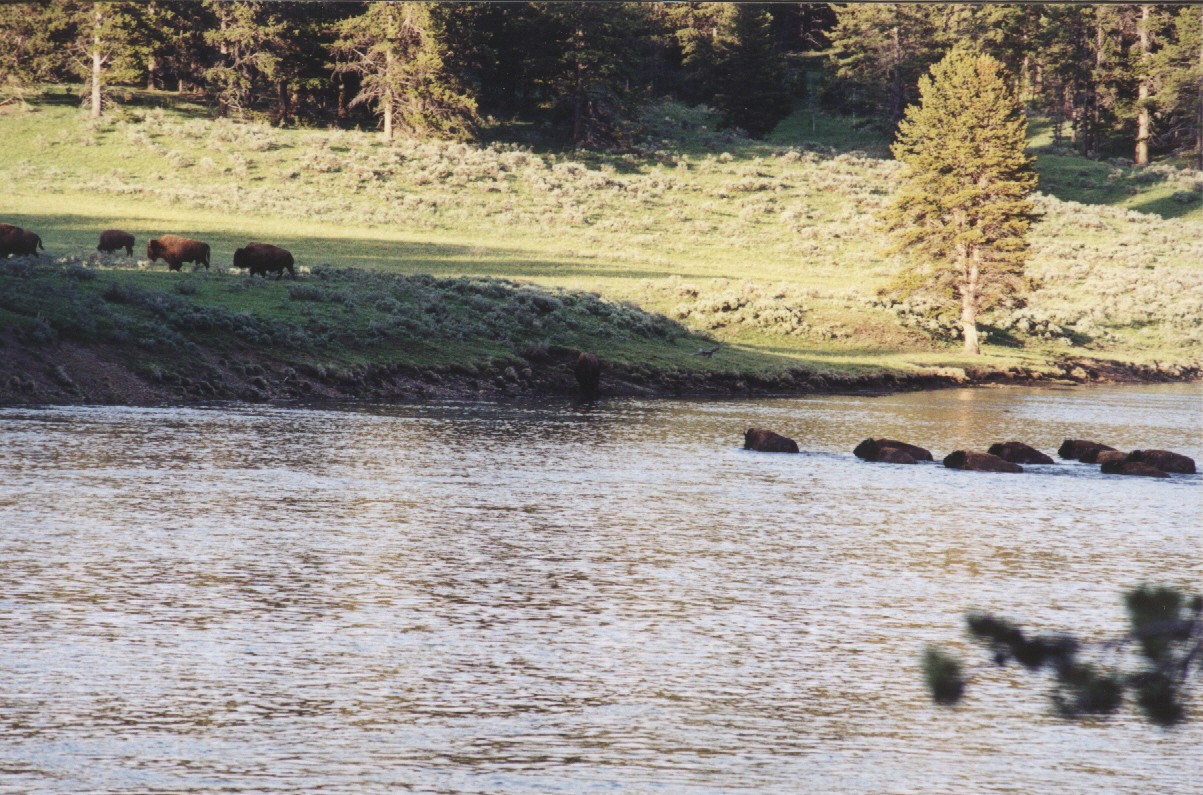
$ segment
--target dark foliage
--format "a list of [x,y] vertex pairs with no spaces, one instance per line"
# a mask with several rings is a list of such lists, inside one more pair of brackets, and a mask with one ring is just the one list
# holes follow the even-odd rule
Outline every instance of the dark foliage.
[[[1188,718],[1187,705],[1191,681],[1203,672],[1203,596],[1188,596],[1175,588],[1145,585],[1124,595],[1132,630],[1122,638],[1102,644],[1087,644],[1070,634],[1028,635],[1017,625],[988,613],[970,613],[966,618],[968,632],[974,640],[986,646],[995,665],[1004,666],[1013,661],[1032,672],[1045,670],[1055,679],[1051,699],[1058,714],[1068,718],[1112,714],[1122,706],[1126,692],[1131,691],[1140,710],[1151,723],[1168,727]],[[942,705],[956,705],[965,693],[966,680],[960,662],[934,647],[926,649],[923,660],[925,678],[933,700]],[[1138,669],[1131,671],[1082,659],[1095,647],[1111,651],[1130,645],[1138,648],[1141,659]]]

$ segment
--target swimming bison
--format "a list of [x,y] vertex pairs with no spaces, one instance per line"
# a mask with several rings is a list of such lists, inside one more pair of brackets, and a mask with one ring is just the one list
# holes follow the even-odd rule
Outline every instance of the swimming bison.
[[294,260],[293,255],[287,250],[271,244],[261,243],[249,243],[246,247],[235,250],[233,262],[234,267],[247,269],[251,276],[260,275],[266,278],[267,273],[272,272],[277,274],[277,280],[281,279],[286,269],[290,275],[295,277]]
[[[890,439],[876,439],[870,438],[864,440],[854,448],[854,455],[867,461],[894,463],[913,463],[919,461],[934,461],[933,457],[930,451],[917,446]],[[885,457],[889,450],[897,451],[905,454],[911,458],[910,462],[898,460],[898,456],[889,456],[897,460],[885,461]]]
[[193,262],[195,268],[202,264],[209,270],[210,263],[210,248],[207,243],[174,235],[164,235],[159,238],[149,240],[147,244],[147,255],[151,262],[162,259],[167,263],[170,271],[180,271],[184,262]]
[[108,253],[114,252],[122,248],[126,249],[126,254],[132,256],[135,239],[133,235],[121,230],[106,230],[101,233],[97,249],[99,252]]
[[795,441],[767,429],[759,428],[751,428],[746,431],[744,447],[746,449],[762,452],[789,453],[799,453],[799,448]]
[[943,458],[944,467],[972,471],[1014,473],[1023,473],[1022,467],[992,454],[963,451],[956,451]]
[[580,389],[581,395],[587,400],[592,400],[596,398],[599,390],[601,368],[599,359],[594,353],[582,352],[578,357],[574,369],[574,373]]
[[37,256],[37,249],[44,249],[41,239],[37,234],[10,224],[0,224],[0,259],[6,259],[9,255],[22,256]]
[[1170,477],[1167,473],[1155,466],[1137,461],[1110,461],[1101,465],[1101,473],[1110,474],[1164,478]]
[[1127,460],[1131,462],[1137,462],[1153,466],[1164,472],[1182,474],[1197,474],[1195,461],[1188,456],[1164,450],[1137,450],[1130,453]]
[[1065,439],[1058,451],[1058,455],[1064,459],[1074,459],[1089,463],[1095,463],[1098,453],[1102,451],[1113,451],[1115,448],[1102,444],[1084,440]]
[[1051,464],[1055,463],[1051,457],[1021,442],[994,443],[987,452],[1009,462],[1019,464]]

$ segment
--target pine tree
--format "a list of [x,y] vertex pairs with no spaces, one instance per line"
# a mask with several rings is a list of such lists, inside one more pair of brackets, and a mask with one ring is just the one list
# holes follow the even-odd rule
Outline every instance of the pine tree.
[[941,33],[940,17],[949,13],[947,8],[917,5],[870,4],[850,4],[839,9],[837,25],[830,35],[831,45],[828,56],[834,67],[829,96],[838,95],[837,104],[846,109],[869,114],[880,129],[892,130],[902,116],[904,108],[913,101],[918,77],[939,59],[948,45]]
[[357,74],[361,79],[361,89],[351,104],[372,104],[382,118],[384,139],[392,139],[395,127],[415,136],[465,137],[477,123],[476,104],[445,66],[429,6],[419,2],[385,2],[373,4],[362,15],[345,20],[337,26],[340,37],[331,48],[336,57],[335,72]]
[[943,301],[959,303],[966,353],[980,354],[977,327],[978,313],[1022,289],[1027,246],[1025,236],[1036,214],[1029,197],[1037,182],[1032,158],[1024,151],[1027,125],[1018,101],[998,60],[957,48],[919,80],[920,103],[908,107],[891,151],[908,167],[901,190],[885,216],[898,242],[898,249],[909,254],[911,291],[928,293]]
[[[205,71],[205,77],[217,98],[221,115],[244,115],[252,112],[269,89],[278,87],[289,75],[296,60],[299,37],[285,6],[271,3],[251,2],[225,2],[221,0],[206,0],[205,6],[216,16],[217,25],[204,33],[206,41],[218,51],[217,63]],[[281,112],[278,90],[276,117],[287,116],[286,110]]]
[[28,6],[11,4],[0,6],[0,44],[0,106],[11,104],[23,105],[27,94],[31,92],[35,81],[46,80],[54,74],[56,63],[56,48],[46,29],[45,16],[40,9]]
[[791,112],[791,99],[787,84],[786,63],[774,40],[771,16],[761,6],[742,5],[727,5],[713,44],[707,51],[712,61],[709,70],[714,91],[711,101],[722,114],[724,125],[743,128],[754,137],[763,137]]
[[142,76],[148,39],[144,6],[135,2],[75,2],[71,0],[57,0],[44,6],[42,16],[46,37],[59,45],[63,70],[84,79],[84,104],[89,107],[92,118],[99,118],[111,100],[109,88],[113,83],[129,83]]

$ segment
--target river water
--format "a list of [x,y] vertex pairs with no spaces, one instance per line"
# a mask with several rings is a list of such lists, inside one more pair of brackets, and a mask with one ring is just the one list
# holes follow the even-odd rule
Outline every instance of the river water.
[[[871,398],[830,396],[749,402],[460,403],[308,409],[249,406],[194,408],[59,407],[0,410],[0,793],[483,792],[1189,793],[1203,790],[1203,720],[1163,732],[1126,711],[1105,721],[1066,723],[1050,715],[1045,679],[992,665],[962,634],[963,611],[988,608],[1044,630],[1080,628],[1095,640],[1123,632],[1122,590],[1147,580],[1203,589],[1203,477],[1107,478],[1086,464],[1064,463],[1006,475],[863,463],[849,452],[866,435],[902,438],[943,453],[1017,438],[1052,453],[1065,437],[1178,450],[1203,461],[1203,389],[1198,384],[1132,388],[957,390]],[[966,701],[954,710],[935,708],[923,690],[918,654],[927,642],[946,643],[970,662],[975,675]],[[768,426],[799,440],[802,456],[758,454],[739,449],[748,426]]]

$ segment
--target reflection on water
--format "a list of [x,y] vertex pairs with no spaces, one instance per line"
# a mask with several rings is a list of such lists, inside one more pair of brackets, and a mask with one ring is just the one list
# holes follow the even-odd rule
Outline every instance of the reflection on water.
[[[1121,630],[1120,590],[1145,579],[1203,588],[1203,478],[1102,478],[1093,467],[1070,462],[1002,476],[858,462],[849,451],[865,435],[908,439],[939,454],[1016,438],[1052,452],[1064,437],[1097,439],[1121,449],[1162,446],[1203,459],[1199,386],[1127,389],[954,391],[875,398],[824,397],[762,402],[612,402],[596,406],[440,404],[334,410],[63,408],[0,411],[0,792],[260,792],[796,791],[865,792],[1187,792],[1199,786],[1200,722],[1167,734],[1126,715],[1095,726],[1070,725],[1049,717],[1039,685],[1014,671],[984,669],[962,709],[937,711],[922,692],[916,652],[928,641],[963,643],[959,614],[970,607],[992,608],[1042,627],[1096,626],[1101,635]],[[779,457],[740,450],[744,428],[767,426],[796,437],[806,454]]]

